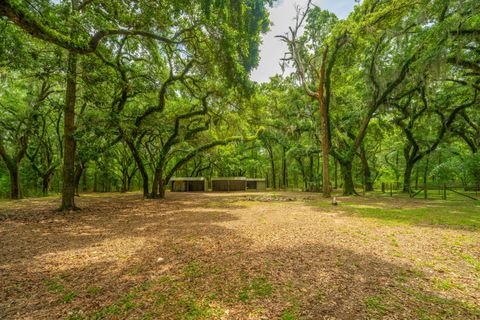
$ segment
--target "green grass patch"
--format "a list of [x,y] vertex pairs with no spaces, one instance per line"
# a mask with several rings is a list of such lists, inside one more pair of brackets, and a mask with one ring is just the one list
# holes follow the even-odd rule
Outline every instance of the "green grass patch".
[[131,292],[117,300],[115,303],[105,307],[96,312],[90,317],[88,319],[96,320],[97,319],[104,319],[105,317],[112,316],[122,315],[126,314],[129,310],[133,309],[138,305],[133,301],[136,297],[136,292]]
[[240,301],[245,302],[259,298],[264,298],[269,296],[274,292],[273,286],[267,279],[262,277],[263,278],[256,278],[251,281],[249,285],[245,286],[240,292],[238,296]]
[[62,299],[63,303],[69,303],[73,301],[78,295],[78,292],[74,291],[68,293],[64,295],[63,295]]
[[364,301],[365,306],[369,314],[382,316],[388,311],[388,307],[383,301],[383,297],[381,296],[373,296],[366,298]]
[[56,278],[54,279],[47,279],[43,280],[43,283],[46,287],[48,291],[55,293],[60,293],[64,291],[65,289],[65,288],[60,279]]
[[434,280],[433,278],[434,284],[434,288],[438,290],[444,291],[448,291],[452,289],[456,289],[463,290],[465,289],[464,286],[455,283],[449,279],[443,279],[435,278]]
[[292,308],[290,308],[283,311],[280,317],[280,320],[297,320],[296,311]]
[[418,225],[435,225],[451,227],[457,227],[480,230],[480,205],[473,202],[461,201],[426,201],[424,207],[389,208],[388,205],[395,205],[394,199],[390,202],[385,202],[385,207],[377,206],[367,206],[355,204],[344,203],[338,208],[344,212],[356,216],[367,218],[372,218],[385,223],[394,223]]
[[461,255],[462,259],[469,264],[474,267],[477,272],[480,272],[480,260],[474,257],[475,256],[467,255]]
[[190,297],[186,298],[180,300],[179,303],[182,308],[183,313],[180,319],[191,320],[210,319],[220,317],[225,312],[221,308],[213,306],[207,301],[198,301]]
[[182,272],[186,277],[193,278],[197,278],[203,276],[206,272],[206,268],[205,266],[202,262],[192,261],[186,265],[182,268]]
[[420,307],[416,310],[417,318],[420,319],[442,319],[446,318],[463,319],[475,319],[480,317],[480,306],[469,303],[428,294],[412,289],[407,289],[407,291],[411,297],[419,303],[429,305],[429,307]]
[[102,291],[102,287],[97,286],[93,285],[91,285],[86,288],[86,292],[92,295],[94,295],[98,294]]

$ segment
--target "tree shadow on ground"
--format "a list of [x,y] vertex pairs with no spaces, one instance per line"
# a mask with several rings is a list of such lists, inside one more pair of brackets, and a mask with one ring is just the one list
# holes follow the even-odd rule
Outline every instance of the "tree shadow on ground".
[[[10,232],[10,237],[2,232],[2,240],[8,237],[8,251],[2,246],[0,269],[4,290],[0,300],[0,317],[26,319],[53,318],[101,318],[214,319],[218,318],[239,319],[280,319],[356,319],[389,318],[415,319],[432,317],[458,319],[474,319],[480,317],[479,308],[456,300],[442,298],[439,293],[429,291],[422,276],[408,265],[393,264],[369,253],[362,254],[331,244],[311,242],[298,245],[278,245],[260,246],[249,235],[224,225],[239,219],[235,212],[242,207],[232,207],[227,210],[204,207],[212,198],[184,195],[164,201],[142,201],[135,197],[119,200],[113,207],[111,199],[85,201],[83,211],[39,223],[23,221],[2,226],[2,231]],[[15,242],[13,232],[30,232],[30,242],[21,237]]]

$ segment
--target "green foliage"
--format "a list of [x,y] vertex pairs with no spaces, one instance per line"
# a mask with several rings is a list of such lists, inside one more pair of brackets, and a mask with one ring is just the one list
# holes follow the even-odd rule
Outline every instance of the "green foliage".
[[269,29],[268,8],[274,1],[261,0],[130,2],[112,0],[96,3],[87,1],[76,7],[69,2],[37,1],[34,5],[14,0],[7,0],[0,5],[4,17],[0,22],[0,140],[4,150],[0,167],[0,197],[11,195],[15,171],[19,176],[20,196],[46,195],[50,192],[59,193],[62,187],[63,129],[67,49],[79,54],[76,97],[76,182],[79,191],[132,191],[142,188],[146,197],[163,196],[163,188],[172,176],[247,176],[267,179],[268,187],[315,191],[322,187],[321,129],[317,95],[320,87],[320,71],[324,62],[328,79],[321,87],[328,93],[331,158],[329,164],[332,186],[341,187],[404,181],[405,185],[425,179],[436,182],[459,182],[470,188],[480,184],[478,151],[480,147],[480,114],[474,107],[478,102],[478,45],[479,13],[475,1],[386,1],[366,0],[356,5],[354,11],[344,20],[316,6],[310,7],[298,32],[285,37],[291,55],[284,61],[298,71],[290,75],[273,77],[267,84],[252,84],[248,74],[258,65],[261,34]]

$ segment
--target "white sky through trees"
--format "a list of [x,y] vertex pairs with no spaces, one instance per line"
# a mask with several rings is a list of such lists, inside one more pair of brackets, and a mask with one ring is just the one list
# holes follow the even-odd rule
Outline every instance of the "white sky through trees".
[[[260,47],[260,62],[258,67],[252,72],[251,79],[258,82],[268,82],[270,77],[282,73],[280,65],[280,61],[287,49],[285,44],[275,37],[275,36],[287,33],[289,26],[294,26],[295,6],[305,7],[308,0],[278,0],[273,7],[269,9],[270,15],[270,19],[273,24],[270,29],[270,31],[262,36],[263,43]],[[346,18],[353,9],[355,4],[355,0],[317,0],[313,3],[323,9],[328,10],[336,14],[341,19]]]

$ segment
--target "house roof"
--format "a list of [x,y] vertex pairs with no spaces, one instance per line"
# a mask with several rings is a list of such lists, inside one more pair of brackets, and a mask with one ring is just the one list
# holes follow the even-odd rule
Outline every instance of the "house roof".
[[244,177],[218,177],[210,179],[213,181],[226,181],[230,180],[230,181],[234,180],[239,181],[244,181],[247,179]]
[[205,178],[203,177],[174,177],[169,180],[171,181],[205,181]]

